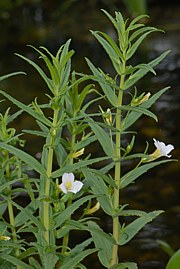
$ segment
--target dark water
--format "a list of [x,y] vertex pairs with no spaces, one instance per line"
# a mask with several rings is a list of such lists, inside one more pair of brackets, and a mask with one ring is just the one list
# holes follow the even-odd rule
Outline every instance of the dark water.
[[[24,45],[31,44],[37,47],[41,45],[46,46],[51,52],[55,53],[59,46],[71,37],[72,41],[72,46],[75,50],[76,54],[73,59],[73,67],[78,71],[89,72],[83,58],[85,55],[107,71],[112,72],[108,61],[101,48],[89,33],[89,29],[100,30],[112,32],[112,28],[100,11],[100,8],[110,8],[100,1],[87,2],[86,6],[79,1],[64,1],[64,5],[58,5],[56,1],[44,4],[40,1],[36,3],[30,0],[24,5],[16,6],[9,8],[0,8],[1,35],[0,46],[0,75],[15,71],[26,71],[29,75],[10,79],[1,83],[1,87],[25,103],[30,103],[36,95],[40,97],[43,102],[46,98],[41,96],[46,92],[46,86],[28,65],[13,55],[14,51],[36,60],[38,56],[29,48]],[[172,88],[157,102],[153,109],[159,120],[158,124],[149,118],[142,118],[135,127],[139,134],[137,138],[139,150],[143,148],[146,140],[153,144],[151,138],[155,137],[160,140],[174,145],[173,158],[179,159],[180,153],[180,88],[179,80],[180,76],[180,5],[165,5],[155,6],[151,5],[149,9],[152,25],[165,29],[166,34],[159,33],[152,35],[140,50],[138,57],[147,61],[157,56],[166,49],[172,49],[171,54],[156,68],[157,76],[148,76],[140,85],[140,90],[153,92],[170,84]],[[128,203],[134,208],[148,211],[156,209],[162,209],[166,212],[146,226],[132,242],[119,251],[121,260],[133,260],[138,262],[140,268],[147,269],[164,269],[168,256],[159,248],[156,239],[166,240],[175,250],[180,246],[179,228],[180,224],[180,208],[179,199],[180,193],[179,174],[179,163],[172,163],[155,169],[139,180],[122,193],[123,202]],[[35,155],[39,152],[43,143],[36,138],[27,136],[28,143],[25,149]],[[18,130],[36,127],[29,116],[25,115],[15,121]],[[111,222],[107,219],[107,229],[111,229]],[[1,110],[5,111],[5,107],[1,105]],[[111,5],[111,11],[115,8]]]

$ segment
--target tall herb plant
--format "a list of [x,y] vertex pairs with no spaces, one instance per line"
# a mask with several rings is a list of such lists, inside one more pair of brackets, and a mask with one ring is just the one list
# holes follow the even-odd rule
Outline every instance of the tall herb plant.
[[[162,210],[147,212],[131,209],[122,201],[121,196],[123,189],[133,183],[150,169],[171,160],[158,160],[161,156],[172,157],[169,154],[174,147],[154,139],[155,151],[148,155],[148,144],[143,153],[136,153],[135,134],[129,129],[143,114],[157,121],[157,116],[149,109],[163,93],[167,91],[169,87],[159,90],[155,94],[147,93],[139,93],[135,84],[149,72],[155,74],[154,67],[158,64],[169,54],[168,50],[155,59],[146,64],[142,63],[132,67],[129,62],[144,39],[151,33],[159,30],[150,26],[146,26],[138,21],[147,16],[140,16],[131,21],[124,20],[120,12],[115,12],[115,18],[105,11],[103,11],[111,21],[117,33],[117,39],[113,40],[111,36],[103,32],[91,31],[93,35],[103,47],[111,61],[115,74],[111,76],[95,66],[88,58],[86,60],[92,74],[79,74],[71,70],[71,61],[74,51],[69,49],[70,39],[62,46],[54,57],[45,47],[36,48],[31,46],[45,63],[49,72],[49,77],[42,68],[33,61],[19,54],[16,55],[34,67],[46,84],[49,91],[46,95],[48,103],[38,104],[37,98],[29,105],[24,104],[5,92],[1,90],[1,95],[16,105],[20,109],[14,114],[10,115],[9,107],[4,115],[0,114],[0,147],[1,169],[0,178],[1,182],[0,191],[1,195],[0,210],[1,215],[0,230],[0,268],[37,269],[43,268],[48,269],[59,268],[63,269],[76,268],[86,268],[83,261],[89,255],[97,253],[99,260],[103,267],[111,269],[122,268],[138,268],[135,262],[124,262],[118,247],[125,245],[149,222],[162,213]],[[45,141],[42,149],[40,161],[23,150],[25,141],[20,138],[26,133],[42,137]],[[7,125],[23,112],[25,112],[33,117],[38,126],[38,130],[23,130],[21,134],[16,134],[16,130]],[[112,220],[112,233],[106,233],[98,223],[98,220],[91,215],[100,209]],[[90,154],[93,143],[98,142],[103,151],[102,156],[95,157]],[[122,173],[122,163],[127,160],[135,160],[135,166],[125,174]],[[87,237],[76,244],[72,239],[75,230],[78,235],[86,231]],[[95,103],[97,108],[103,98],[106,104],[93,113],[88,113],[88,109]],[[124,102],[124,92],[130,92],[131,96],[129,104]],[[130,140],[127,146],[123,147],[122,136],[127,136]],[[130,224],[123,221],[126,216],[136,217]],[[16,199],[22,195],[26,196],[25,206]],[[101,94],[95,87],[95,82],[101,86]],[[10,74],[0,78],[4,79],[15,74]],[[97,93],[95,98],[90,97],[91,93]]]

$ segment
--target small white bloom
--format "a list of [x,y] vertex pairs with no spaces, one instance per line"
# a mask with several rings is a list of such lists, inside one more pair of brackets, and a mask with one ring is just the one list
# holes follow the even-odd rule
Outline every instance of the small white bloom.
[[163,156],[170,158],[171,156],[172,155],[168,155],[174,148],[174,146],[170,144],[169,145],[165,145],[165,143],[159,141],[154,138],[153,137],[155,148],[156,146],[156,149],[150,156],[155,159]]
[[65,193],[65,194],[69,192],[75,193],[75,194],[80,191],[83,185],[84,184],[80,181],[78,181],[74,180],[74,174],[72,173],[64,173],[62,177],[62,182],[59,186],[63,193]]

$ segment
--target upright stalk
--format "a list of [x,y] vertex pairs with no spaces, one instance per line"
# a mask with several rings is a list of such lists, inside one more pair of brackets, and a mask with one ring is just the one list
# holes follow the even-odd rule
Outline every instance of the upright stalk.
[[[16,229],[15,226],[15,220],[13,206],[11,200],[11,189],[9,185],[7,188],[8,194],[9,192],[8,197],[8,199],[7,203],[8,209],[9,220],[11,227],[11,231],[13,242],[17,243]],[[6,178],[8,182],[11,179],[9,163],[9,154],[7,151],[5,154],[5,158],[7,163],[6,168]],[[20,254],[20,253],[19,249],[16,249],[15,251],[15,255],[17,258]],[[16,269],[21,269],[21,267],[17,265]]]
[[[45,188],[45,197],[49,197],[50,193],[50,178],[52,173],[53,157],[53,152],[54,152],[53,148],[54,140],[56,135],[57,129],[58,114],[59,110],[54,110],[53,120],[51,132],[51,136],[49,148],[48,153],[47,173],[47,178]],[[50,228],[50,214],[49,210],[50,210],[49,202],[44,201],[43,204],[43,223],[45,228],[44,237],[48,245],[50,244],[50,238],[49,234]]]
[[[117,188],[114,188],[114,201],[113,199],[114,204],[113,205],[115,210],[117,210],[119,206],[120,195],[119,190],[120,190],[121,170],[121,164],[120,160],[121,156],[121,109],[123,97],[123,93],[122,89],[124,84],[125,74],[124,76],[126,62],[124,61],[123,60],[121,73],[122,73],[120,81],[120,89],[118,95],[118,103],[116,113],[116,143],[115,156],[116,160],[115,167],[115,173],[114,178]],[[118,216],[113,218],[113,236],[115,240],[116,243],[117,244],[113,245],[112,254],[111,265],[119,264],[118,263],[118,245],[117,243],[119,239],[119,218]]]
[[[65,253],[69,243],[69,233],[70,232],[66,233],[64,237],[63,236],[62,249],[62,253]],[[76,135],[75,134],[75,130],[76,128],[74,124],[72,127],[72,131],[71,146],[73,150],[74,148]],[[68,207],[72,204],[72,200],[70,197],[67,203],[67,207]],[[73,158],[70,159],[70,164],[73,164]]]

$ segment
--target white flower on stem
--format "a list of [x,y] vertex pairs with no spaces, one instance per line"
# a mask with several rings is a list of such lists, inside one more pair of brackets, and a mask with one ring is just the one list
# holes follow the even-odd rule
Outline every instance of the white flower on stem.
[[72,173],[64,173],[62,177],[62,182],[59,186],[63,193],[67,194],[69,192],[75,193],[75,194],[80,191],[83,186],[83,183],[80,181],[74,180],[74,174]]
[[161,142],[157,140],[154,138],[153,137],[155,148],[156,146],[156,150],[151,154],[150,155],[151,158],[156,159],[163,156],[170,158],[173,155],[169,155],[169,154],[174,148],[174,146],[170,144],[166,145],[165,144],[164,142]]

